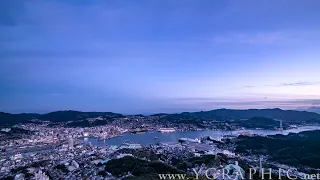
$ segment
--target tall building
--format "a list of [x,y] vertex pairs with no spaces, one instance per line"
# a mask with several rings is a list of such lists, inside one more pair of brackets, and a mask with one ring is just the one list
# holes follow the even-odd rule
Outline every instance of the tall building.
[[79,168],[79,164],[74,160],[73,159],[72,164],[77,170]]
[[262,167],[262,158],[263,160],[262,156],[260,156],[259,163],[259,177],[262,177],[262,170],[263,172]]
[[280,129],[282,132],[283,128],[282,119],[281,121],[280,119]]
[[74,142],[72,137],[73,136],[69,137],[68,141],[68,145],[69,149],[73,149],[74,147]]

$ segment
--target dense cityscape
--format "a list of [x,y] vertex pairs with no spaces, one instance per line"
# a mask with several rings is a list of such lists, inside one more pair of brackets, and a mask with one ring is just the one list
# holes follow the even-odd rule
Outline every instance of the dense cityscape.
[[[319,138],[320,132],[316,130],[317,124],[306,121],[303,125],[288,121],[276,120],[273,127],[266,125],[265,121],[274,121],[267,118],[253,118],[257,122],[256,127],[246,127],[247,123],[243,123],[242,127],[235,119],[218,122],[217,117],[213,120],[197,118],[180,114],[157,114],[149,116],[138,115],[130,116],[121,115],[113,116],[110,120],[110,114],[93,117],[88,113],[72,111],[51,112],[52,116],[59,115],[63,120],[66,115],[69,119],[71,113],[76,120],[71,120],[63,122],[59,119],[51,121],[32,118],[16,124],[4,125],[0,132],[1,137],[0,147],[1,151],[0,166],[1,178],[7,179],[131,179],[147,178],[152,179],[159,179],[158,175],[171,173],[184,175],[190,178],[203,177],[209,176],[205,171],[216,167],[216,171],[209,173],[210,177],[216,177],[216,179],[228,179],[241,178],[231,174],[225,174],[222,170],[226,167],[242,172],[244,176],[248,177],[248,168],[261,168],[261,166],[271,168],[274,175],[286,177],[286,172],[294,168],[298,169],[291,175],[302,179],[310,173],[317,171],[318,165],[313,163],[303,165],[302,160],[299,165],[275,159],[273,154],[263,153],[254,153],[255,150],[249,142],[253,138],[262,138],[273,139],[287,131],[299,132],[301,128],[308,126],[313,128],[304,130],[308,132],[315,132]],[[128,139],[122,143],[120,139],[117,144],[109,144],[108,140],[127,137],[130,133],[132,137],[147,135],[151,143],[143,144]],[[173,135],[178,132],[201,132],[203,131],[212,132],[212,136],[202,136],[191,138]],[[268,109],[264,111],[279,111],[289,118],[291,113],[315,115],[320,117],[318,114],[306,112],[284,111],[277,109]],[[175,137],[175,141],[163,142],[160,137],[154,136],[155,132]],[[145,169],[138,163],[153,163],[155,170]],[[1,118],[14,118],[18,115],[10,114],[2,114]],[[272,131],[275,135],[262,134],[264,131]],[[166,166],[163,171],[157,169],[156,166]],[[134,163],[130,168],[122,165]],[[225,132],[218,136],[213,132]],[[260,140],[254,140],[254,144],[258,144]],[[296,133],[281,136],[289,137]],[[166,119],[165,123],[161,123],[162,119]],[[242,120],[246,122],[251,121],[250,119]],[[279,168],[283,169],[283,172],[279,172]],[[255,113],[261,113],[262,109]],[[180,118],[184,121],[176,121]],[[173,117],[170,122],[166,121]],[[231,177],[223,177],[227,175]]]

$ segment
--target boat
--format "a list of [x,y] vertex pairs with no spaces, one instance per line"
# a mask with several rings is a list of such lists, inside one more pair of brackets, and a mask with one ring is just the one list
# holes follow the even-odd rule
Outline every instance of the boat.
[[135,134],[142,134],[148,132],[148,130],[147,129],[143,129],[137,128],[138,129],[134,129],[130,131],[130,133]]
[[240,135],[245,136],[252,136],[252,133],[248,131],[244,131],[246,132],[238,132],[237,135],[240,136]]
[[83,135],[84,138],[88,138],[89,134],[90,133],[85,132]]
[[15,155],[11,157],[11,160],[15,160],[20,159],[23,157],[21,153],[19,153],[15,154]]
[[162,133],[167,133],[173,132],[177,131],[173,128],[160,128],[158,131]]
[[[237,138],[239,136],[231,134],[226,134],[228,135],[223,135],[223,138],[231,138],[229,139],[233,138]],[[239,134],[244,134],[248,132],[242,132],[237,134],[241,135]]]
[[187,142],[200,143],[200,140],[196,138],[197,139],[185,138],[179,138],[178,141],[181,142]]
[[203,138],[206,139],[209,141],[216,142],[214,143],[218,142],[221,142],[222,140],[221,141],[222,137],[218,137],[214,138],[210,136],[205,137]]

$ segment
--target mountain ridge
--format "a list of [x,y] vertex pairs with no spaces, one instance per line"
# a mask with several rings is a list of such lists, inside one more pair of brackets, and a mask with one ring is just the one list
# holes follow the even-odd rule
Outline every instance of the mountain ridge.
[[[148,116],[148,117],[157,116],[163,116],[174,117],[178,119],[177,116],[182,116],[180,117],[192,120],[190,117],[196,118],[202,120],[215,121],[238,120],[249,119],[255,117],[262,117],[272,119],[280,119],[284,121],[293,122],[320,122],[320,114],[313,112],[302,111],[292,110],[284,110],[277,108],[272,109],[248,109],[244,110],[230,109],[217,109],[208,111],[188,112],[167,114],[165,113],[159,113]],[[101,116],[107,118],[116,118],[130,116],[134,115],[124,115],[119,113],[107,112],[86,112],[70,110],[65,110],[63,111],[55,111],[43,114],[35,113],[25,113],[15,114],[0,112],[0,125],[12,125],[29,121],[35,119],[46,121],[59,122],[63,122],[81,120],[88,118],[92,118]]]
[[311,107],[302,111],[305,111],[310,112],[314,112],[320,114],[320,107]]

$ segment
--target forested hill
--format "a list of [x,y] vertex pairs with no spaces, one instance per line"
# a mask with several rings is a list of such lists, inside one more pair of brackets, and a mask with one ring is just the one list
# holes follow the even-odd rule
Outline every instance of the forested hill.
[[320,168],[320,153],[319,155],[320,148],[320,144],[317,142],[320,138],[320,130],[311,131],[301,132],[297,134],[291,133],[288,135],[275,135],[264,137],[256,136],[254,137],[242,136],[238,138],[236,152],[239,153],[251,155],[253,154],[264,155],[270,155],[274,161],[277,161],[284,164],[291,165],[298,167],[302,165],[311,167],[316,168]]
[[26,113],[16,114],[12,114],[8,113],[0,112],[0,126],[3,125],[11,125],[20,123],[29,121],[30,120],[36,118],[40,116],[40,114],[32,113]]
[[235,119],[233,120],[249,119],[255,117],[263,117],[273,119],[280,119],[284,121],[297,122],[320,122],[320,114],[319,114],[312,112],[301,111],[287,110],[282,110],[277,108],[275,109],[255,109],[241,110],[223,109],[219,109],[208,111],[192,112],[185,112],[181,114],[209,120],[226,120]]
[[110,118],[124,117],[124,115],[116,113],[108,112],[87,112],[73,111],[70,110],[66,111],[57,111],[44,114],[29,113],[13,114],[0,112],[0,125],[12,125],[20,123],[28,122],[28,121],[36,119],[39,120],[55,122],[63,122],[81,120],[88,118],[93,118],[97,117]]
[[[178,114],[163,114],[165,113],[151,115],[152,117],[157,116],[161,117],[159,120],[166,122],[192,123],[198,123],[204,121],[210,121],[215,120],[219,121],[226,120],[234,120],[234,121],[247,119],[256,118],[254,117],[267,118],[277,120],[281,119],[281,120],[289,122],[299,122],[297,123],[306,122],[311,123],[315,122],[320,123],[320,114],[315,113],[311,112],[301,111],[286,110],[276,109],[256,109],[242,110],[220,109],[215,110],[195,112],[186,112]],[[73,111],[69,110],[67,111],[58,111],[52,112],[45,114],[29,113],[13,114],[8,113],[0,112],[0,126],[17,124],[27,122],[34,119],[46,121],[57,122],[62,122],[82,120],[89,118],[102,117],[105,119],[110,119],[122,117],[126,117],[127,116],[118,113],[108,112],[89,112]]]

